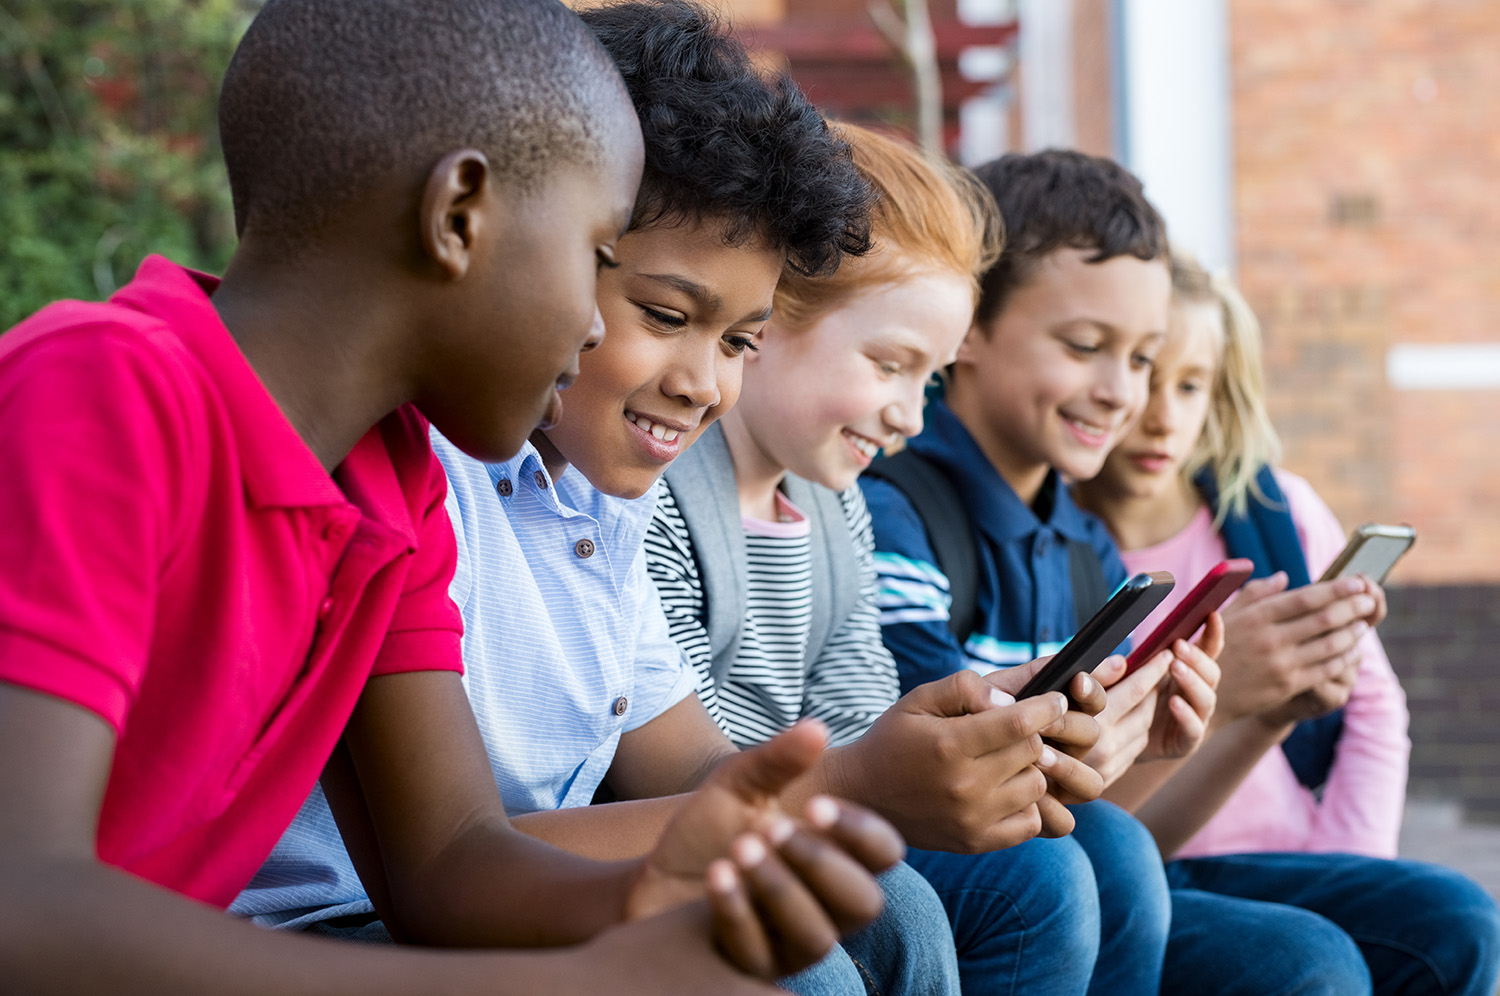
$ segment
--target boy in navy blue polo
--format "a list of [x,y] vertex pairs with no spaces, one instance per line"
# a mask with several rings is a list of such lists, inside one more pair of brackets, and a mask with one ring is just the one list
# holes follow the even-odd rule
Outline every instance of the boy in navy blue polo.
[[[882,580],[882,632],[901,669],[903,684],[929,680],[962,667],[991,671],[1056,651],[1102,598],[1126,577],[1118,552],[1102,524],[1073,505],[1066,481],[1092,478],[1139,412],[1147,396],[1152,362],[1165,337],[1171,295],[1164,226],[1135,177],[1113,162],[1072,151],[1006,156],[977,170],[999,204],[1008,235],[1006,251],[984,278],[974,323],[950,371],[943,398],[929,408],[928,430],[909,447],[955,495],[971,531],[975,560],[968,577],[939,564],[933,528],[901,488],[887,480],[865,480]],[[1275,965],[1275,992],[1368,992],[1355,958],[1286,962],[1267,956],[1295,925],[1264,905],[1190,890],[1167,890],[1159,855],[1144,827],[1118,807],[1101,801],[1077,808],[1075,837],[1092,862],[1100,888],[1101,946],[1091,992],[1246,992],[1247,960]],[[1099,745],[1088,759],[1119,790],[1153,773],[1135,761],[1178,756],[1196,747],[1211,709],[1218,668],[1209,658],[1221,638],[1217,626],[1181,659],[1162,655],[1122,681],[1123,661],[1114,657],[1094,673],[1111,691]],[[1189,963],[1168,938],[1169,923],[1215,921],[1234,925],[1191,953],[1191,964],[1213,968],[1213,978],[1177,979],[1172,967]],[[1119,944],[1122,923],[1142,935],[1142,919],[1152,919],[1160,944]],[[1170,672],[1175,692],[1159,703],[1157,688]]]

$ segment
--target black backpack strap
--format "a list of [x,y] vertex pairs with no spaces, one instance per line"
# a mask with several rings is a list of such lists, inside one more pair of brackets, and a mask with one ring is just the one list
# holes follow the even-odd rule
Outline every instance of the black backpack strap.
[[1101,561],[1096,550],[1087,542],[1069,539],[1068,546],[1070,575],[1075,611],[1076,628],[1080,630],[1107,601],[1110,593],[1104,575]]
[[864,472],[868,475],[888,482],[905,494],[924,527],[939,568],[948,579],[950,596],[949,629],[961,644],[975,628],[977,617],[977,595],[979,567],[971,518],[946,473],[933,462],[908,448],[879,460]]

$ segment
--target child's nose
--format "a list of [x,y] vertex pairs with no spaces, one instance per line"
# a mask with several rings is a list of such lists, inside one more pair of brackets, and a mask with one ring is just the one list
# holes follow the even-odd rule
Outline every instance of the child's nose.
[[601,312],[596,304],[589,333],[579,352],[587,352],[597,347],[603,342],[605,335],[605,327]]
[[922,408],[924,403],[920,393],[914,398],[905,398],[890,405],[882,412],[884,424],[893,431],[907,438],[919,435],[923,427]]

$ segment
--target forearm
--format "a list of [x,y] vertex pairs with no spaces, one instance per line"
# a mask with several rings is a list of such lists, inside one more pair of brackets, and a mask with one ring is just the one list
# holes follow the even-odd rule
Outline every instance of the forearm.
[[263,930],[87,858],[46,859],[33,856],[0,861],[0,974],[7,992],[63,995],[149,993],[155,996],[211,992],[228,996],[273,996],[285,994],[456,994],[557,992],[570,966],[561,954],[447,953],[349,944]]
[[1177,774],[1185,763],[1184,759],[1159,759],[1135,763],[1101,794],[1103,798],[1134,814],[1165,784]]
[[575,944],[624,919],[627,894],[640,867],[637,861],[602,862],[578,856],[508,826],[481,820],[453,839],[440,853],[402,875],[388,868],[392,908],[380,911],[396,937],[407,942],[454,947],[532,947]]
[[687,796],[667,796],[662,798],[629,801],[532,813],[512,819],[512,827],[530,836],[576,855],[603,861],[634,859],[643,856],[655,846],[662,832]]
[[1271,726],[1252,717],[1229,723],[1205,742],[1192,757],[1181,763],[1180,768],[1134,810],[1135,815],[1151,831],[1163,856],[1169,858],[1201,829],[1238,788],[1267,751],[1281,742],[1291,729],[1291,724]]

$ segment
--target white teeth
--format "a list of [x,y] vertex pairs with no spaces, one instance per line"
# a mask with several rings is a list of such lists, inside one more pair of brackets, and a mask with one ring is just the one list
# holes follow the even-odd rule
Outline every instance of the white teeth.
[[1067,421],[1086,434],[1092,436],[1101,437],[1107,434],[1107,428],[1095,426],[1075,419],[1069,418]]
[[661,424],[653,423],[649,419],[627,411],[624,416],[630,421],[659,440],[670,442],[676,440],[680,434],[678,430],[670,429]]
[[873,459],[878,454],[880,447],[874,443],[863,437],[847,432],[846,431],[845,435],[861,453]]

